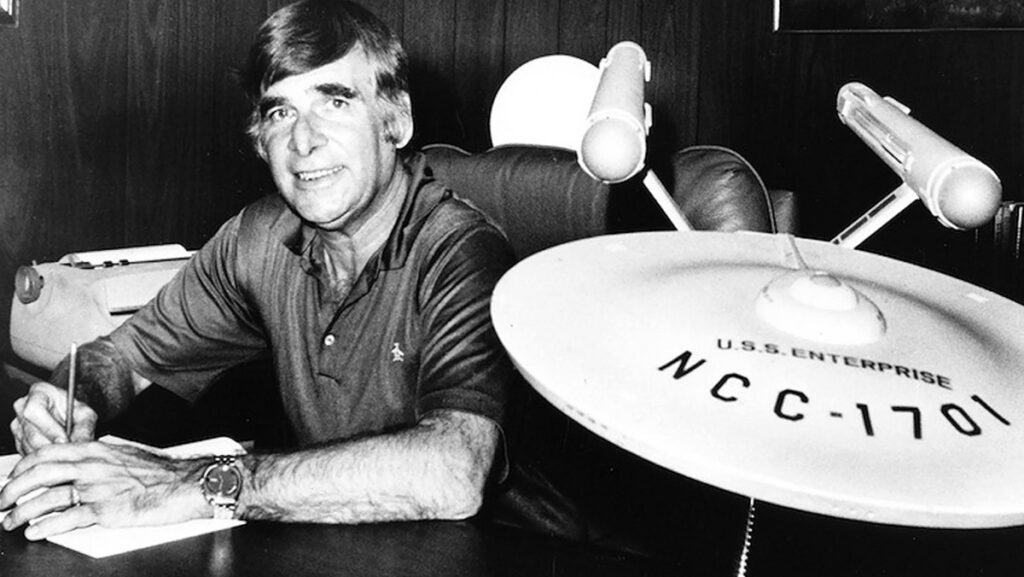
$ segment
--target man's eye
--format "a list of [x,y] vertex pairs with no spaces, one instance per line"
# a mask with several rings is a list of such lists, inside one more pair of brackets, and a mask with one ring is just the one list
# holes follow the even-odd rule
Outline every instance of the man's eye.
[[332,98],[330,101],[330,105],[332,108],[339,109],[343,108],[348,105],[348,100],[343,98]]
[[272,123],[276,123],[282,121],[290,116],[290,112],[287,108],[279,107],[270,110],[264,115],[265,120]]

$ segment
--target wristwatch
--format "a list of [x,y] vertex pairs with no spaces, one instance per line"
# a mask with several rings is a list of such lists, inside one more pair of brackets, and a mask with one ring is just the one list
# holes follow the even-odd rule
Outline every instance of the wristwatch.
[[241,491],[243,478],[235,456],[219,456],[204,470],[201,480],[201,487],[204,497],[214,508],[214,519],[233,519]]

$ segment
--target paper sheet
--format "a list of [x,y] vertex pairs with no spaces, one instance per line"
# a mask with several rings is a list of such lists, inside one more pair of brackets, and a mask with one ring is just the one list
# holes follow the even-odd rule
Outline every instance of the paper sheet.
[[[242,525],[244,521],[228,520],[200,519],[170,525],[146,527],[110,528],[93,526],[76,530],[49,538],[50,542],[55,543],[95,558],[105,557]],[[241,454],[245,452],[241,445],[229,438],[221,437],[164,449],[162,451],[172,457],[183,458],[210,455]],[[10,472],[21,458],[19,454],[0,456],[0,488],[4,485]],[[152,448],[115,437],[103,437],[102,442],[133,444],[153,450]],[[0,520],[4,518],[5,513],[0,513]]]

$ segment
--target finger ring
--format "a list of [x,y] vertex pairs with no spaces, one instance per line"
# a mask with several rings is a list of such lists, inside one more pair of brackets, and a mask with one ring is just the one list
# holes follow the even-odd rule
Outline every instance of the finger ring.
[[79,492],[75,486],[71,485],[70,487],[71,507],[76,507],[80,506],[82,502]]

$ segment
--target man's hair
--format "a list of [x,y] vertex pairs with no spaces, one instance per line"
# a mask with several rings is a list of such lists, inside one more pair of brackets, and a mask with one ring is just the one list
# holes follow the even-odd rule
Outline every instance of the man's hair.
[[379,19],[360,5],[344,0],[300,0],[276,11],[262,25],[251,48],[246,66],[241,72],[241,84],[252,105],[247,130],[255,143],[259,133],[260,120],[258,107],[259,99],[268,87],[284,78],[308,72],[342,58],[355,48],[362,48],[373,70],[376,87],[376,97],[385,107],[385,121],[391,139],[397,141],[398,136],[390,133],[394,114],[412,114],[405,103],[408,93],[408,58],[397,36]]

